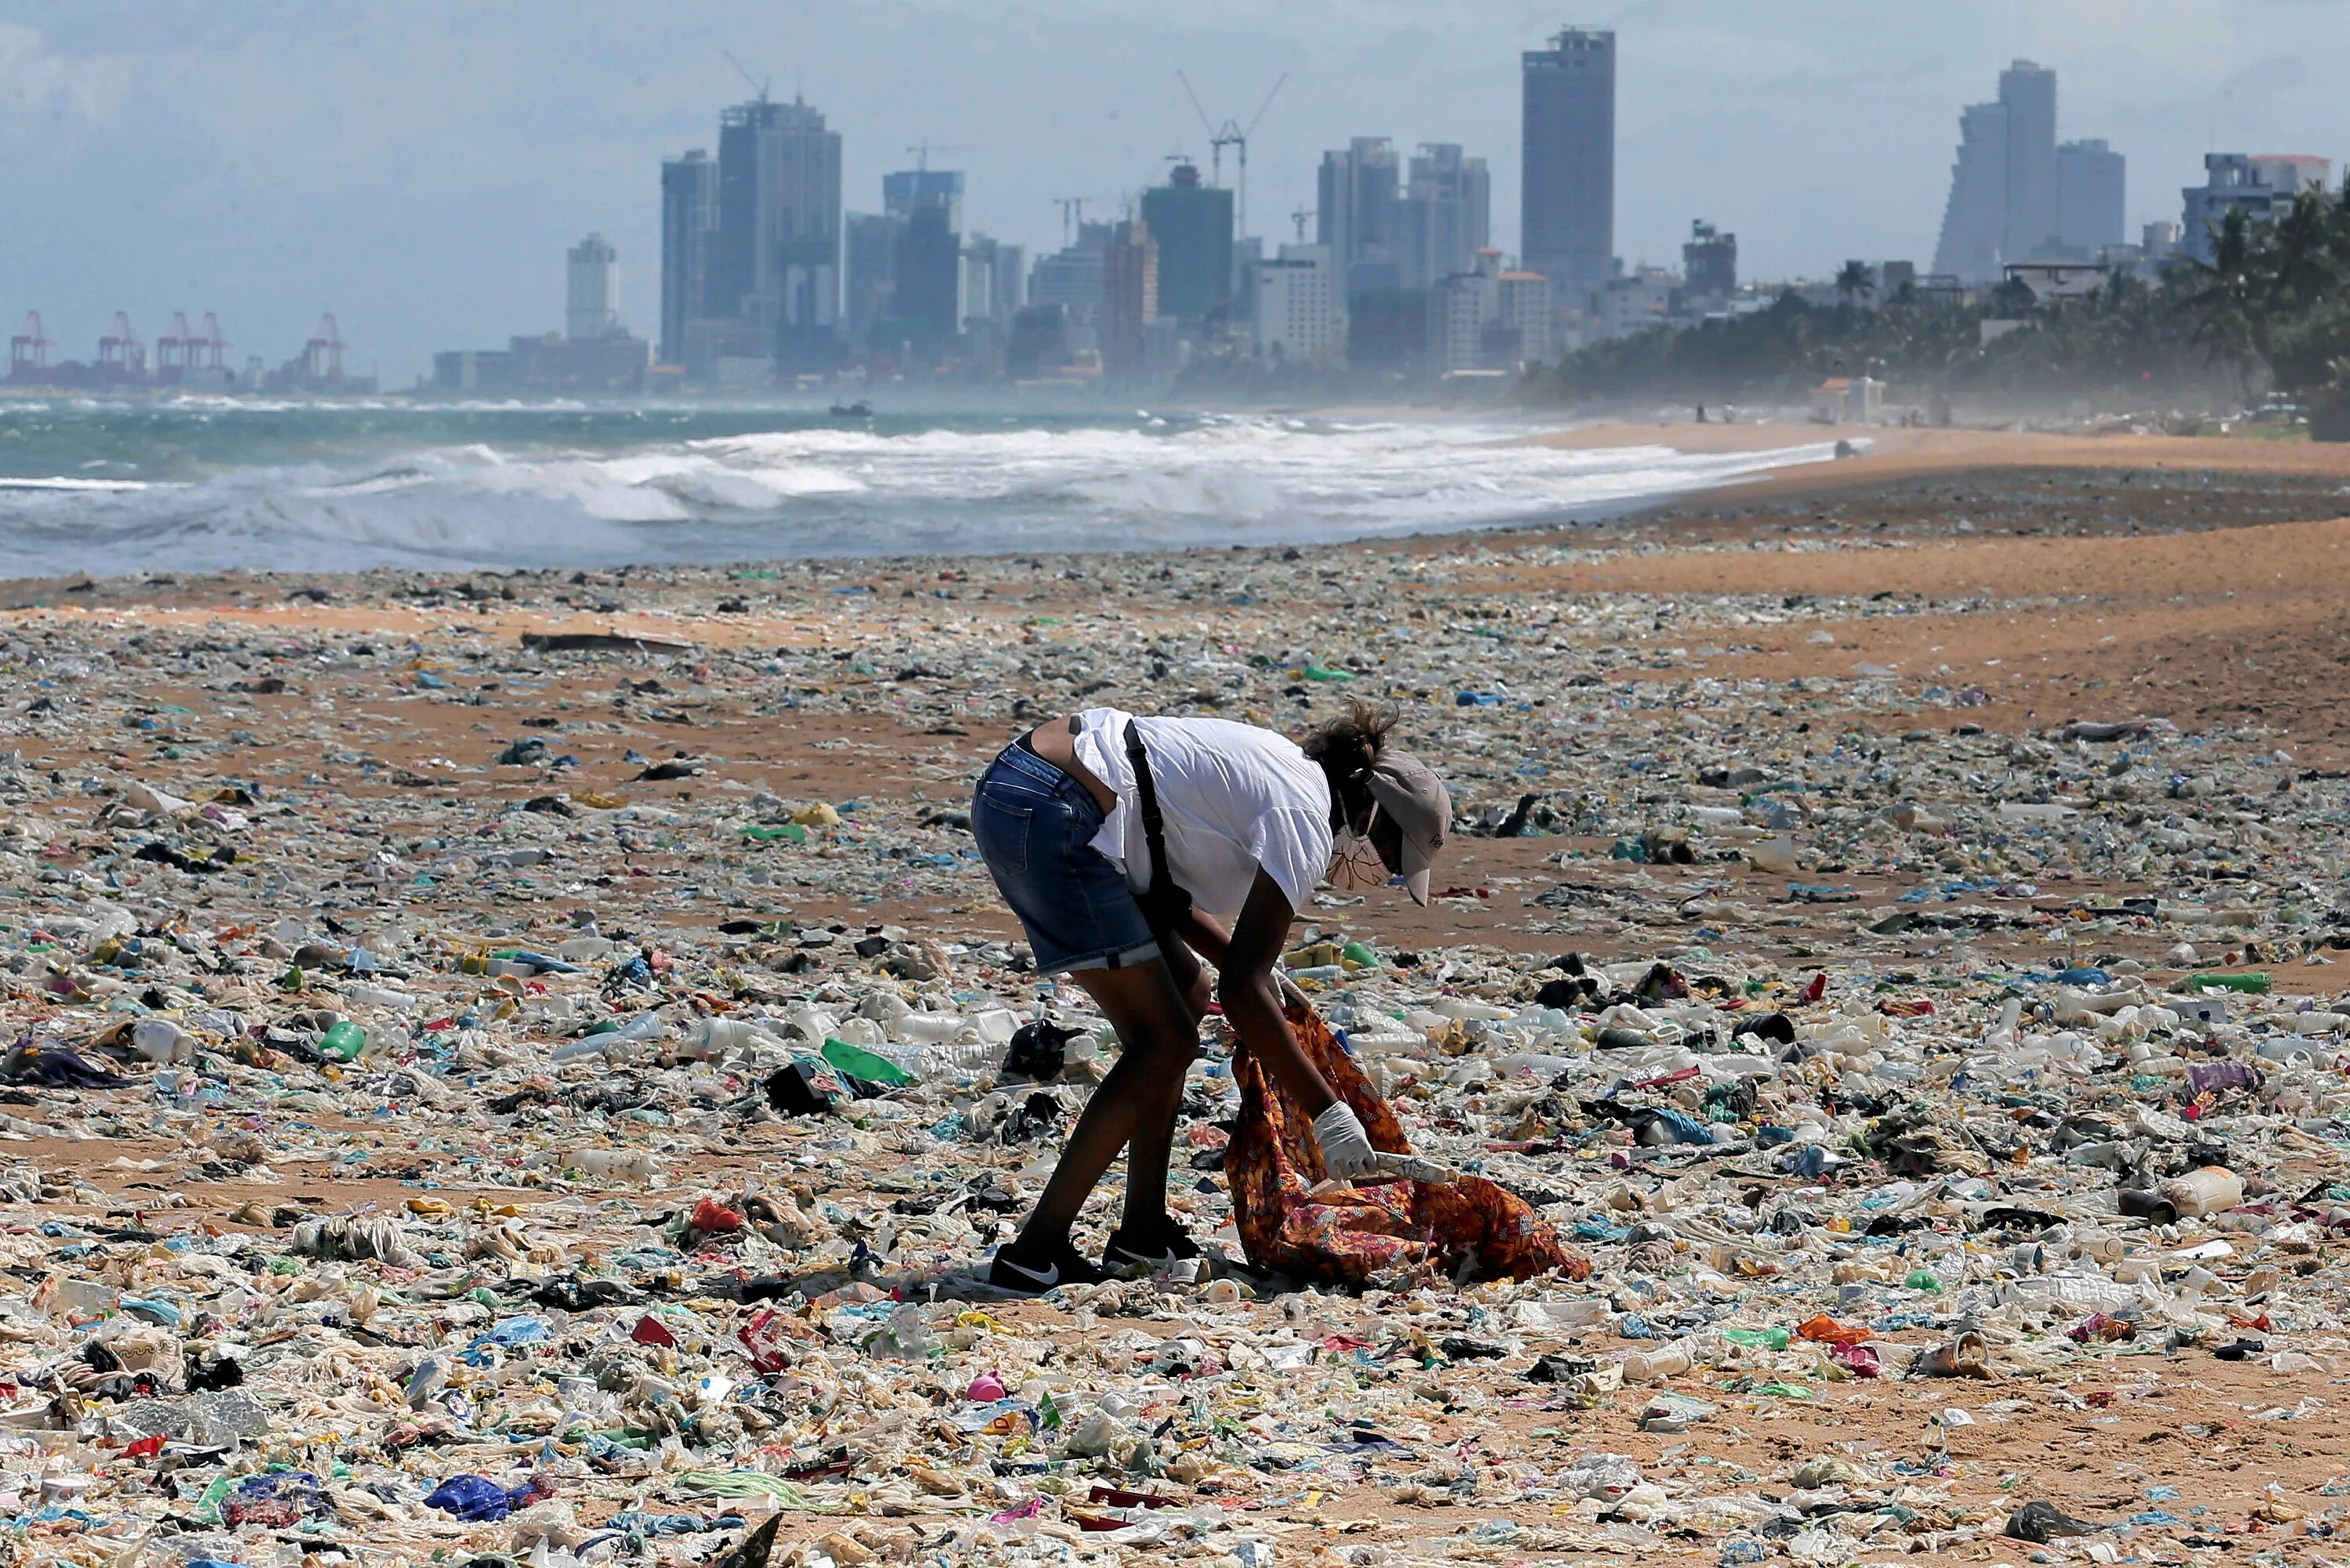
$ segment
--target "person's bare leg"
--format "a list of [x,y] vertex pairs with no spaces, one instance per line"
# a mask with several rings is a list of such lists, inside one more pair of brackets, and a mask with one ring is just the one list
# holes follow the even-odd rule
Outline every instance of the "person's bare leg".
[[1159,1233],[1169,1223],[1166,1197],[1171,1158],[1171,1141],[1180,1116],[1189,1062],[1195,1055],[1198,1026],[1212,996],[1212,987],[1196,955],[1179,940],[1164,939],[1161,950],[1188,1021],[1193,1046],[1180,1067],[1168,1075],[1147,1116],[1137,1127],[1128,1147],[1128,1178],[1120,1227],[1131,1236],[1144,1241]]
[[[1171,1134],[1172,1110],[1165,1102],[1170,1088],[1179,1107],[1183,1076],[1197,1050],[1196,1029],[1183,994],[1165,961],[1155,961],[1116,970],[1088,970],[1071,975],[1093,998],[1117,1032],[1123,1045],[1118,1061],[1090,1098],[1036,1206],[1011,1251],[1017,1261],[1038,1262],[1066,1238],[1087,1197],[1122,1148],[1134,1142],[1146,1127],[1158,1127],[1158,1203],[1163,1208],[1167,1137]],[[1135,1183],[1129,1171],[1129,1207]]]

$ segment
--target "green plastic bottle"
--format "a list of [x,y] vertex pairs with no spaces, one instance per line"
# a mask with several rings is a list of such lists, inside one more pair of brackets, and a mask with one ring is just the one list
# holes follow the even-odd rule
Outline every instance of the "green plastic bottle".
[[1360,941],[1347,941],[1341,950],[1343,960],[1368,968],[1379,968],[1380,961],[1373,950]]
[[2244,994],[2265,995],[2271,991],[2271,975],[2263,971],[2235,974],[2201,973],[2189,976],[2179,983],[2179,990],[2186,991],[2205,988],[2219,988]]
[[323,1054],[336,1060],[348,1063],[356,1060],[363,1051],[366,1044],[366,1035],[364,1028],[346,1019],[331,1026],[322,1038],[319,1048]]

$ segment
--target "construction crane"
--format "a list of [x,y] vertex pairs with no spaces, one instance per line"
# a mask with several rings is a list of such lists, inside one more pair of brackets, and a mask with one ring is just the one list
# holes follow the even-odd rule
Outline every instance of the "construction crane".
[[145,353],[144,345],[135,337],[125,312],[117,311],[108,331],[99,340],[99,369],[103,377],[124,379],[144,370]]
[[208,311],[203,316],[198,336],[190,341],[191,349],[203,353],[203,364],[199,368],[216,370],[223,368],[222,356],[230,346],[224,337],[215,314]]
[[183,373],[190,364],[189,346],[191,332],[184,311],[174,311],[165,333],[156,340],[156,369],[159,375]]
[[1220,128],[1211,122],[1186,75],[1179,69],[1177,74],[1211,140],[1212,182],[1221,186],[1221,161],[1223,147],[1233,146],[1237,154],[1238,185],[1236,199],[1236,226],[1240,236],[1247,236],[1247,177],[1249,140],[1287,78],[1286,71],[1277,78],[1244,130],[1235,119],[1228,118]]
[[37,310],[28,310],[10,344],[10,371],[12,379],[47,370],[47,350],[55,344],[46,337],[42,317]]
[[976,144],[939,144],[934,147],[926,139],[920,143],[906,148],[906,151],[916,155],[918,171],[927,171],[929,155],[933,151],[946,152],[977,151]]
[[1085,207],[1089,203],[1108,201],[1115,198],[1100,196],[1074,196],[1052,199],[1061,210],[1064,221],[1064,239],[1065,248],[1074,242],[1074,231],[1083,229]]
[[769,81],[755,78],[749,71],[730,51],[722,49],[721,54],[743,78],[755,92],[759,102],[767,102],[769,94]]
[[313,384],[339,385],[343,378],[342,351],[349,346],[341,340],[335,317],[329,312],[323,314],[317,327],[306,344],[304,364],[305,379]]
[[1305,208],[1302,203],[1292,213],[1291,217],[1295,226],[1298,244],[1305,244],[1305,225],[1308,221],[1317,215],[1315,210]]

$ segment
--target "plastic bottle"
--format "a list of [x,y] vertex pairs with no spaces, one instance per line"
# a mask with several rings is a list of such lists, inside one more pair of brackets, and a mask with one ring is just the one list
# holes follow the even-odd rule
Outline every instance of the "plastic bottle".
[[2265,995],[2271,990],[2271,976],[2262,971],[2237,974],[2204,973],[2194,974],[2178,982],[2175,989],[2189,992],[2201,988],[2216,988],[2244,994]]
[[411,994],[359,981],[344,984],[340,990],[341,1000],[349,1004],[398,1011],[412,1010],[417,1004],[417,998]]
[[953,1013],[913,1012],[910,1011],[894,1020],[890,1032],[894,1044],[925,1045],[941,1044],[955,1040],[967,1023],[961,1015]]
[[1689,1371],[1695,1362],[1693,1341],[1685,1339],[1675,1341],[1651,1351],[1633,1352],[1623,1363],[1624,1382],[1628,1385],[1651,1383]]
[[2314,1064],[2315,1058],[2309,1047],[2296,1037],[2278,1036],[2262,1040],[2256,1049],[2256,1054],[2262,1058],[2293,1069],[2304,1069]]
[[686,1044],[695,1055],[712,1056],[730,1051],[746,1049],[754,1044],[764,1033],[754,1021],[733,1017],[711,1017],[697,1021],[686,1033]]
[[841,1021],[829,1038],[861,1047],[875,1047],[887,1044],[887,1038],[879,1024],[868,1018],[852,1017]]
[[2158,1191],[2176,1210],[2180,1218],[2195,1218],[2226,1211],[2241,1205],[2245,1195],[2241,1178],[2224,1167],[2205,1167],[2158,1184]]
[[362,1027],[348,1020],[343,1020],[331,1026],[322,1037],[318,1048],[322,1054],[333,1059],[347,1063],[356,1060],[365,1049],[368,1035]]

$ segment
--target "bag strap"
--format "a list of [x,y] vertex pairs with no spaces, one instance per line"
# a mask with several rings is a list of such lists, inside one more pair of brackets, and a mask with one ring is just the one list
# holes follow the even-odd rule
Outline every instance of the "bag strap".
[[1147,913],[1159,919],[1189,908],[1190,897],[1172,878],[1166,844],[1164,818],[1146,747],[1137,723],[1129,720],[1126,735],[1126,750],[1135,778],[1150,867],[1150,883],[1142,901]]

